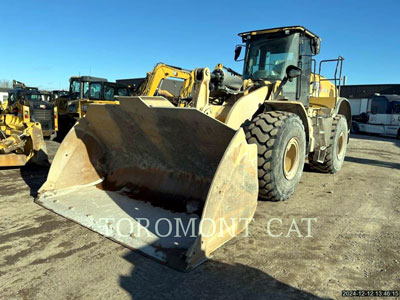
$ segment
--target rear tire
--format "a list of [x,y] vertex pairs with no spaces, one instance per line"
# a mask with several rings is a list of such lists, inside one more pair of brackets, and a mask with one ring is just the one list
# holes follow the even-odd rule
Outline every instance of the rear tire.
[[294,192],[300,180],[303,171],[305,155],[305,146],[306,142],[304,126],[300,118],[296,115],[292,113],[276,111],[272,111],[263,113],[257,116],[251,121],[247,122],[244,127],[246,138],[249,144],[256,144],[258,148],[258,167],[259,189],[259,199],[274,201],[282,201],[288,199]]
[[345,117],[341,115],[337,115],[334,119],[332,125],[331,136],[330,140],[331,142],[327,149],[326,155],[324,163],[321,163],[315,160],[314,159],[314,153],[310,153],[308,158],[311,169],[324,173],[329,173],[333,174],[339,171],[343,164],[347,148],[348,136],[348,129],[347,122]]

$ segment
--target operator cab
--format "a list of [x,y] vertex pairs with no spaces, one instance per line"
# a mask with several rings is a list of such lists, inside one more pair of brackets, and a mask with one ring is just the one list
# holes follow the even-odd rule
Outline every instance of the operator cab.
[[69,91],[61,90],[53,90],[52,93],[52,101],[55,101],[56,99],[63,98],[69,98]]
[[[307,107],[309,103],[310,91],[310,78],[312,71],[312,57],[319,53],[321,39],[316,35],[305,28],[300,26],[292,26],[246,32],[239,34],[245,44],[246,51],[244,59],[243,79],[250,79],[254,82],[260,81],[267,82],[278,85],[279,97],[300,101]],[[244,45],[238,45],[235,50],[235,61],[240,55],[241,49]]]
[[94,98],[100,92],[102,83],[107,81],[108,79],[89,76],[75,76],[70,78],[70,100],[89,99],[91,94]]
[[49,102],[49,94],[46,92],[39,91],[37,88],[29,87],[22,88],[18,87],[9,91],[8,100],[8,105],[12,105],[19,101],[27,105],[31,106],[35,108],[39,107],[42,108],[49,108],[53,106]]
[[114,101],[118,100],[114,97],[119,96],[130,96],[130,92],[128,87],[124,85],[118,83],[110,82],[106,82],[103,84],[104,92],[103,90],[104,95],[103,99],[109,101]]
[[98,100],[117,101],[116,96],[129,96],[130,94],[128,87],[124,85],[112,82],[108,82],[108,80],[104,78],[95,77],[87,76],[77,76],[75,77],[71,77],[70,82],[70,100],[77,100],[81,99]]

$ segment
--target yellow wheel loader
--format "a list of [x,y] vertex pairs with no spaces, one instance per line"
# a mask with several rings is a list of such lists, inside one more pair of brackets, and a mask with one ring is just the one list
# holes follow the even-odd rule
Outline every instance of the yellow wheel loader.
[[235,48],[235,59],[239,58],[241,49],[245,48],[243,76],[219,65],[212,73],[207,67],[193,70],[193,89],[185,107],[176,106],[162,96],[119,97],[120,105],[89,104],[88,112],[70,132],[57,152],[46,182],[41,188],[37,203],[98,233],[180,270],[188,270],[203,262],[213,251],[244,230],[253,217],[258,199],[285,200],[293,194],[301,176],[306,158],[314,168],[333,173],[341,169],[345,155],[351,117],[349,101],[339,97],[340,78],[334,78],[335,85],[322,81],[327,80],[313,71],[313,56],[319,53],[320,38],[303,27],[286,27],[240,33],[244,44]]
[[38,122],[32,122],[31,119],[30,105],[24,105],[20,100],[10,105],[6,102],[0,109],[0,167],[14,167],[23,166],[28,162],[39,165],[48,166],[49,164],[47,155],[47,151],[43,136],[41,124]]

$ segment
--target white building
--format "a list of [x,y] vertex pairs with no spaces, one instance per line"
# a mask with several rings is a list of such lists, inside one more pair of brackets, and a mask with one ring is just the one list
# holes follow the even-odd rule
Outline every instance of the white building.
[[8,90],[10,89],[6,88],[0,88],[0,102],[3,103],[3,101],[8,99]]

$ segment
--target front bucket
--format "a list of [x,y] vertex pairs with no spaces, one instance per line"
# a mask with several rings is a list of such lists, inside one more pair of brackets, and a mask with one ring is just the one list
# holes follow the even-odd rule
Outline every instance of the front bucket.
[[132,249],[138,250],[172,267],[182,270],[187,270],[201,263],[214,250],[244,230],[254,214],[257,202],[258,189],[257,168],[257,151],[255,145],[248,145],[242,130],[237,131],[193,108],[157,107],[146,104],[146,97],[123,97],[118,105],[90,105],[86,117],[80,120],[63,141],[55,157],[46,182],[39,191],[40,195],[36,202],[57,213]]

